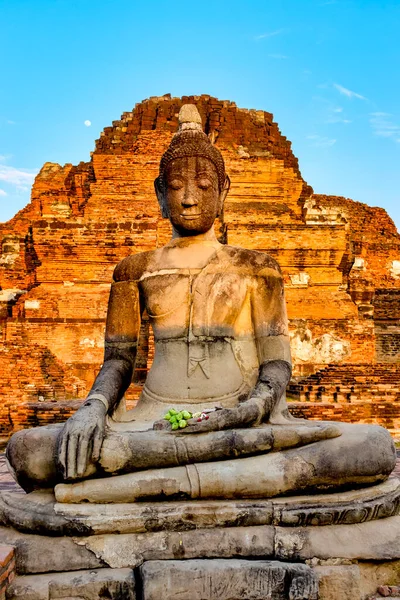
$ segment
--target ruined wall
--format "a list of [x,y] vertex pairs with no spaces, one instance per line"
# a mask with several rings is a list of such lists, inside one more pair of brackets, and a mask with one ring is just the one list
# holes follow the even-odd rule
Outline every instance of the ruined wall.
[[[4,402],[0,414],[0,430],[4,431],[31,423],[61,420],[77,407],[75,400],[84,398],[102,361],[102,343],[108,294],[114,265],[127,255],[161,246],[170,238],[170,224],[161,218],[152,186],[161,156],[177,127],[179,109],[184,102],[196,103],[202,117],[204,129],[223,154],[232,183],[222,219],[216,225],[217,235],[230,244],[266,251],[278,260],[284,273],[296,377],[307,376],[331,363],[362,364],[381,360],[385,350],[379,350],[374,340],[383,338],[382,327],[397,327],[397,316],[374,323],[374,300],[378,290],[400,289],[400,239],[386,212],[341,198],[315,195],[302,177],[290,143],[281,133],[270,112],[238,109],[234,103],[206,96],[175,98],[168,96],[146,100],[104,129],[89,162],[75,166],[46,163],[34,182],[30,204],[6,224],[0,224],[0,335],[3,343],[0,355],[0,396]],[[144,321],[135,381],[127,397],[132,401],[137,397],[153,353],[147,325]],[[397,350],[392,350],[392,359],[397,362]]]
[[374,304],[374,317],[376,344],[376,361],[388,363],[400,363],[400,288],[378,289],[375,291]]

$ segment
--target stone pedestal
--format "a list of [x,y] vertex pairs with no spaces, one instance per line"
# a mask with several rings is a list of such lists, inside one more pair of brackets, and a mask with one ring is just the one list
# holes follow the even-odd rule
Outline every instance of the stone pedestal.
[[52,493],[3,494],[0,510],[3,525],[0,529],[0,543],[14,546],[17,576],[8,589],[8,600],[40,600],[82,598],[89,600],[108,599],[167,600],[262,600],[266,598],[300,600],[364,600],[383,584],[396,585],[400,580],[400,480],[390,479],[385,483],[369,488],[337,494],[243,501],[191,501],[110,505],[79,504],[75,505],[56,504]]

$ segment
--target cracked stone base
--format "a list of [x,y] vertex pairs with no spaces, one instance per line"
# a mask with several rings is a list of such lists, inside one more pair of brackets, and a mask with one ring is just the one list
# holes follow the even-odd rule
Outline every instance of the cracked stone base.
[[54,573],[38,575],[18,576],[8,588],[7,593],[7,600],[51,600],[55,599],[74,600],[97,600],[101,599],[116,600],[136,600],[135,585],[135,577],[132,569],[97,569],[88,571],[82,570],[63,573]]
[[112,533],[143,533],[161,531],[181,531],[210,528],[266,525],[299,526],[318,526],[363,523],[390,517],[400,513],[400,479],[391,478],[383,483],[365,488],[337,493],[293,496],[254,500],[196,500],[116,504],[71,504],[57,503],[51,491],[39,491],[24,495],[13,493],[0,494],[0,523],[28,533],[37,533],[45,535],[68,535],[83,536]]
[[[297,600],[364,600],[382,584],[395,585],[400,581],[400,526],[398,481],[390,480],[384,484],[367,489],[337,494],[315,497],[283,498],[265,501],[227,502],[214,501],[140,504],[115,506],[101,505],[56,505],[51,494],[19,496],[20,502],[9,493],[1,505],[3,523],[8,520],[8,526],[0,527],[0,544],[15,545],[17,576],[8,591],[8,600],[101,599],[173,600],[259,600],[267,598]],[[10,521],[17,527],[31,533],[25,533],[10,526]],[[33,533],[47,528],[48,535]],[[73,523],[75,533],[66,534]]]
[[17,576],[7,590],[7,600],[102,600],[106,598],[110,600],[178,600],[265,600],[270,597],[276,600],[365,600],[383,581],[392,586],[400,580],[400,561],[377,563],[358,563],[337,559],[323,562],[315,558],[307,564],[284,562],[273,560],[213,559],[193,559],[189,560],[156,560],[144,562],[138,569],[122,568],[109,568]]
[[156,598],[188,600],[255,600],[267,598],[301,600],[363,600],[382,584],[395,585],[400,579],[400,515],[359,524],[295,527],[267,525],[140,533],[108,534],[74,537],[55,537],[22,533],[10,528],[0,528],[0,543],[15,546],[17,577],[8,590],[8,600],[50,600],[54,598],[98,600],[102,598],[152,600]]

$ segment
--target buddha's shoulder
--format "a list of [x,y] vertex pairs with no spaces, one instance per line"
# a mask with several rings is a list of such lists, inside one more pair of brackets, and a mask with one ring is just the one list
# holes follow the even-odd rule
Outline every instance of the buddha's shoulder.
[[278,277],[282,276],[281,268],[276,260],[266,253],[257,250],[253,250],[232,246],[224,246],[223,253],[228,262],[239,271],[257,275],[267,274]]
[[114,281],[138,281],[146,271],[150,271],[154,264],[158,262],[158,258],[162,249],[154,250],[133,254],[121,260],[115,268],[113,276]]

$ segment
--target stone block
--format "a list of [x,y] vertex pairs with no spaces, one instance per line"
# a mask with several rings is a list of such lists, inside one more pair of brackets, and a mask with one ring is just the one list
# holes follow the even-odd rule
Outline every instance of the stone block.
[[400,558],[400,515],[376,521],[372,521],[355,525],[321,526],[302,528],[297,527],[289,528],[277,527],[275,539],[275,556],[280,559],[287,560],[307,560],[316,557],[322,559],[328,559],[334,557],[347,559],[380,561],[395,560]]
[[318,586],[316,577],[310,568],[305,565],[281,563],[277,561],[248,561],[236,559],[226,560],[155,561],[146,562],[140,569],[143,589],[143,600],[173,600],[177,598],[185,600],[263,600],[270,598],[277,600],[316,600],[318,596]]
[[358,565],[319,565],[312,568],[318,577],[319,587],[319,600],[361,600],[360,577],[360,573]]
[[196,530],[179,532],[161,532],[142,534],[116,534],[100,535],[74,539],[110,567],[118,568],[127,567],[137,567],[145,561],[202,558],[209,558],[256,557],[269,558],[273,556],[274,530],[273,526],[260,526],[256,527],[232,527],[228,528]]
[[362,596],[363,598],[374,594],[380,596],[377,592],[381,587],[393,587],[399,584],[400,580],[400,560],[392,560],[394,561],[374,562],[359,562],[359,566],[361,581]]
[[10,528],[0,527],[0,540],[1,544],[8,544],[15,547],[15,553],[16,571],[20,574],[26,574],[45,573],[51,571],[72,571],[80,569],[89,569],[107,566],[93,553],[85,547],[74,543],[73,539],[65,537],[56,538],[48,536],[25,534],[18,532]]
[[83,570],[66,573],[52,573],[40,575],[18,576],[7,590],[7,600],[129,600],[136,600],[134,572],[129,569],[97,569],[88,571]]

